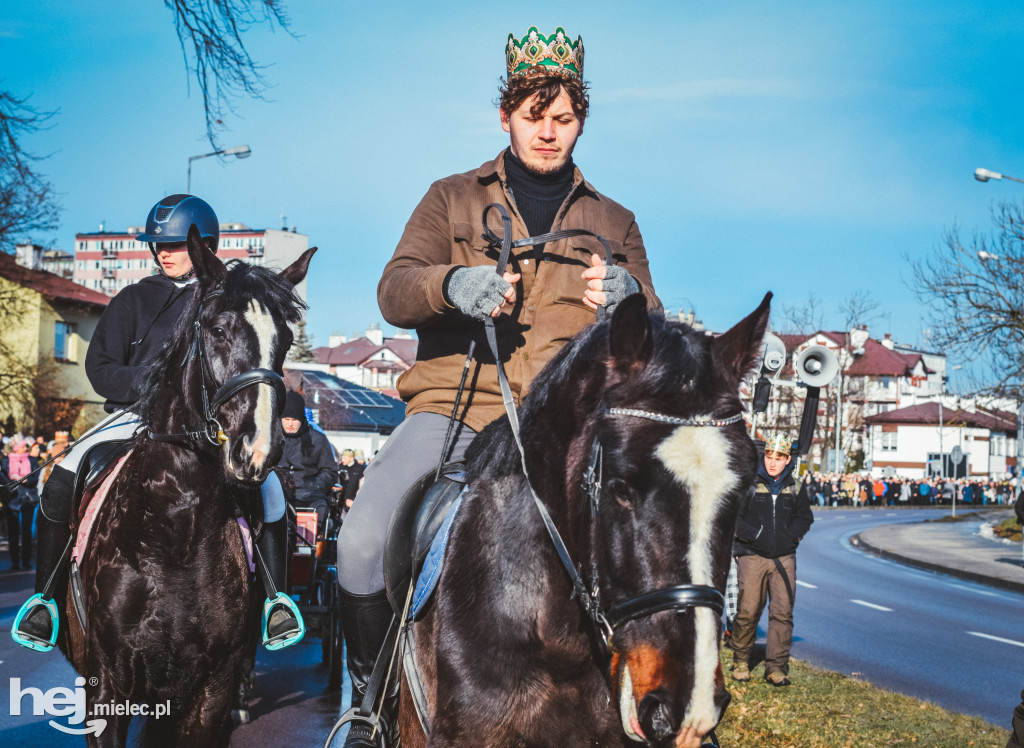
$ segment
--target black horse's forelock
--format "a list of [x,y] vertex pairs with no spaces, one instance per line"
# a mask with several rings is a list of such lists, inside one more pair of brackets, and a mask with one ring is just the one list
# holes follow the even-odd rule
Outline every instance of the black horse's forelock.
[[[237,259],[227,263],[228,272],[223,282],[216,289],[207,287],[200,283],[193,284],[192,295],[157,357],[145,368],[140,388],[140,398],[134,409],[144,423],[150,424],[160,405],[166,405],[163,390],[173,378],[178,378],[193,340],[193,324],[199,314],[201,302],[209,308],[244,310],[255,299],[275,317],[290,323],[298,323],[306,306],[296,293],[294,287],[277,273],[264,267],[250,265]],[[214,297],[209,296],[215,290],[222,291]]]

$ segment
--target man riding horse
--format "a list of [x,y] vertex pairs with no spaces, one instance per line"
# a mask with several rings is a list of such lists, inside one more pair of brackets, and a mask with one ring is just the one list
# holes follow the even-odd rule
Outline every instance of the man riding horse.
[[[393,613],[385,591],[383,567],[384,539],[390,518],[409,488],[443,460],[459,460],[477,431],[505,413],[495,362],[486,359],[475,362],[465,394],[457,400],[458,382],[471,341],[483,342],[483,319],[494,317],[500,352],[516,404],[520,403],[535,375],[574,334],[595,321],[597,307],[612,308],[630,294],[642,292],[652,310],[662,309],[653,288],[644,245],[632,212],[592,188],[571,159],[589,109],[588,85],[582,80],[583,46],[580,37],[573,43],[560,27],[548,37],[532,27],[520,40],[509,34],[506,46],[507,77],[500,89],[500,121],[511,142],[497,157],[476,169],[435,182],[415,210],[377,288],[383,318],[397,327],[417,329],[419,340],[416,364],[399,379],[398,390],[407,404],[407,416],[366,470],[364,484],[341,530],[339,548],[341,603],[354,705],[361,702]],[[586,229],[610,241],[618,264],[605,266],[601,245],[591,237],[577,237],[514,249],[504,275],[494,272],[500,243],[486,237],[484,209],[493,203],[506,206],[515,240],[564,229]],[[378,746],[368,724],[353,722],[346,747]],[[383,707],[390,733],[394,734],[394,695]],[[452,415],[457,422],[450,439],[446,437]]]
[[[94,389],[106,399],[105,410],[117,415],[102,428],[79,440],[52,472],[43,491],[37,529],[38,555],[35,594],[20,610],[12,632],[15,642],[44,652],[52,648],[57,636],[57,619],[50,613],[47,597],[41,595],[48,585],[57,601],[63,599],[67,569],[71,513],[77,469],[90,449],[101,443],[132,438],[142,425],[132,408],[140,396],[141,374],[163,348],[193,293],[196,279],[185,242],[189,227],[195,225],[210,251],[217,252],[220,224],[211,206],[198,197],[180,194],[164,198],[150,209],[145,231],[135,239],[148,243],[160,273],[123,288],[111,301],[98,322],[86,358],[86,373]],[[264,528],[258,544],[267,568],[262,570],[278,589],[283,589],[287,532],[284,493],[274,472],[262,486]],[[291,609],[279,604],[272,610],[263,642],[275,648],[296,642],[301,628]],[[47,585],[53,574],[55,582]]]

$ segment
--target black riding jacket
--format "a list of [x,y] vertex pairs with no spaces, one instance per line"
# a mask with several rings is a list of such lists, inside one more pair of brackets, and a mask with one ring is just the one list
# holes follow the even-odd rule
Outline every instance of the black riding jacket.
[[734,555],[758,555],[768,558],[775,558],[794,553],[799,542],[810,528],[814,520],[806,493],[794,491],[795,484],[791,474],[786,475],[774,502],[768,486],[766,476],[763,471],[759,471],[754,493],[745,500],[737,517],[735,539],[733,549]]
[[100,318],[89,345],[85,363],[86,373],[94,389],[106,400],[105,408],[108,412],[132,406],[140,397],[141,376],[147,365],[154,360],[164,344],[171,339],[174,327],[183,312],[192,292],[193,284],[178,284],[164,275],[154,275],[122,289],[110,302]]

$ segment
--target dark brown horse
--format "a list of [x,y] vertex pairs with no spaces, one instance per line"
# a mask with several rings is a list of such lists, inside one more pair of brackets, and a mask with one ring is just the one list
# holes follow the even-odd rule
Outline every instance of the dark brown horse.
[[[314,247],[280,274],[241,263],[224,265],[191,227],[187,246],[198,280],[186,311],[151,371],[138,409],[147,429],[138,436],[95,520],[95,531],[80,568],[86,624],[80,627],[70,593],[60,621],[67,637],[60,645],[78,672],[90,680],[86,693],[88,715],[99,715],[96,705],[133,703],[166,710],[157,723],[150,715],[143,737],[147,746],[227,746],[231,730],[231,711],[246,664],[254,652],[259,631],[251,577],[236,515],[240,495],[259,495],[258,488],[281,455],[283,437],[279,416],[284,389],[279,375],[292,338],[288,325],[300,319],[302,304],[293,289],[305,276]],[[108,716],[105,731],[88,737],[91,745],[124,746],[131,716]]]
[[[739,500],[753,483],[756,455],[740,414],[739,384],[755,362],[767,321],[770,293],[754,313],[716,338],[648,312],[641,296],[626,298],[608,322],[596,324],[572,340],[538,376],[520,412],[523,459],[506,418],[489,425],[474,442],[467,457],[468,486],[452,525],[448,553],[433,601],[408,630],[406,643],[415,658],[414,681],[405,675],[400,711],[403,746],[625,746],[640,743],[661,748],[698,746],[719,721],[729,698],[719,664],[720,612]],[[561,561],[538,504],[547,511],[571,561]],[[567,567],[579,568],[575,583]]]

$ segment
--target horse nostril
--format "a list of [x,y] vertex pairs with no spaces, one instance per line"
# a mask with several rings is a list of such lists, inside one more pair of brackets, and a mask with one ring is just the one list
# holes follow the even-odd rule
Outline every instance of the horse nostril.
[[645,734],[654,742],[665,740],[671,738],[678,732],[680,725],[680,720],[674,715],[672,707],[663,697],[655,693],[651,693],[644,697],[638,710],[638,716]]

